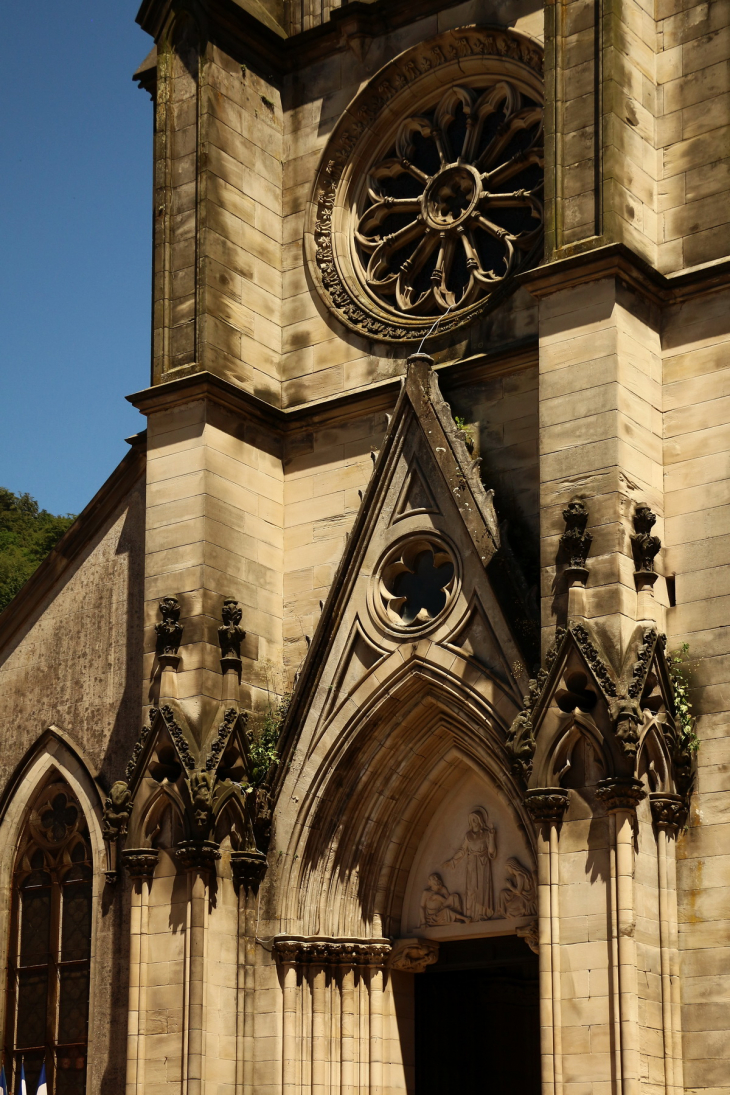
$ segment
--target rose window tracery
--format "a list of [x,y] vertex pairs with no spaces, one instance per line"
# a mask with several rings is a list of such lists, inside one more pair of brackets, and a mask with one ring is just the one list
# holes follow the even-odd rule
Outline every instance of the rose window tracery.
[[452,601],[458,585],[458,570],[454,555],[440,538],[419,536],[405,541],[389,552],[380,569],[377,581],[376,610],[381,619],[389,628],[414,630],[427,628],[442,615],[445,609]]
[[516,286],[514,275],[541,260],[543,221],[543,59],[540,44],[513,30],[476,25],[451,29],[400,54],[372,76],[338,120],[327,143],[315,177],[304,234],[310,274],[327,308],[345,325],[368,338],[416,341],[439,337],[482,316]]
[[401,123],[392,147],[370,167],[364,211],[357,221],[354,236],[365,282],[382,302],[406,314],[437,316],[455,308],[465,307],[488,295],[497,285],[519,268],[541,239],[543,216],[542,193],[542,108],[506,80],[484,89],[458,86],[446,90],[432,111],[409,117]]

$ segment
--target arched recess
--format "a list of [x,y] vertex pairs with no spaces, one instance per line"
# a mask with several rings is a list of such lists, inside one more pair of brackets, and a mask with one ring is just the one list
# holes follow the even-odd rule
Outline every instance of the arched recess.
[[421,662],[401,667],[401,673],[389,677],[344,726],[327,751],[319,754],[316,772],[291,787],[292,798],[302,797],[287,849],[286,864],[279,888],[282,926],[289,932],[307,935],[376,937],[401,935],[409,874],[434,813],[472,776],[483,783],[483,806],[493,805],[519,839],[530,871],[534,866],[534,832],[513,778],[503,744],[505,729],[491,707],[463,682],[434,663]]
[[[92,867],[91,884],[91,931],[89,960],[92,972],[98,948],[100,894],[104,884],[104,857],[102,833],[102,796],[81,751],[67,734],[55,727],[50,727],[44,732],[19,765],[9,781],[0,810],[0,1030],[5,1031],[7,1016],[9,960],[13,882],[20,846],[30,817],[39,797],[50,784],[67,785],[82,812],[91,852]],[[93,1041],[96,979],[92,973],[90,982],[88,1024],[88,1060],[91,1064],[95,1058]]]

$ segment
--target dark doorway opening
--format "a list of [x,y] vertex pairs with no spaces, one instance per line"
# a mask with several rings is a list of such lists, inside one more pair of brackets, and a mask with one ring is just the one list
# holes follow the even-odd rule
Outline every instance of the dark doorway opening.
[[415,1095],[442,1095],[452,1092],[467,1095],[540,1095],[540,1071],[538,958],[519,937],[506,937],[440,943],[439,961],[415,977]]

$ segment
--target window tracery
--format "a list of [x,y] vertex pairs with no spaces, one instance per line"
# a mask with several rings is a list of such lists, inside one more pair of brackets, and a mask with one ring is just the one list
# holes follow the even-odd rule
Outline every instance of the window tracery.
[[92,860],[88,830],[82,809],[66,781],[56,780],[41,790],[27,820],[13,874],[4,1057],[11,1089],[17,1088],[21,1059],[24,1063],[29,1092],[34,1090],[42,1064],[45,1060],[49,1091],[55,1095],[84,1095],[86,1080],[91,941]]

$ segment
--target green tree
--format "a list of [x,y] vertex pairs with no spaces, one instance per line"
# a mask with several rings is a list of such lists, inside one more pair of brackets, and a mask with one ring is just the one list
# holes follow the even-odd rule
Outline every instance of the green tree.
[[57,516],[39,508],[38,502],[27,493],[18,495],[0,486],[0,611],[5,608],[74,521],[75,515]]

